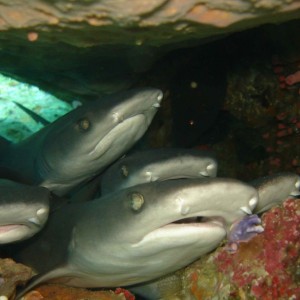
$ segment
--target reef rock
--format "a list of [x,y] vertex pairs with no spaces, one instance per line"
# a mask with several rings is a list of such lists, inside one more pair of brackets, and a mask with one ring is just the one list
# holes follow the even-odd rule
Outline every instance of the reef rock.
[[163,0],[140,1],[104,0],[43,1],[39,0],[29,1],[14,0],[9,2],[1,1],[0,6],[0,16],[1,44],[0,55],[1,63],[0,72],[13,75],[29,82],[34,83],[68,99],[80,95],[92,97],[102,93],[109,93],[126,88],[134,83],[141,72],[148,70],[159,57],[173,49],[182,48],[215,39],[226,34],[268,23],[276,23],[298,18],[300,14],[300,1],[274,0],[231,0],[227,1]]
[[16,286],[20,285],[24,285],[32,276],[32,270],[28,267],[25,266],[21,264],[16,263],[12,260],[7,258],[8,259],[0,259],[0,296],[5,296],[9,298],[15,294],[15,292]]
[[24,300],[37,300],[41,299],[46,300],[83,300],[81,299],[88,300],[134,300],[135,298],[131,293],[124,289],[119,288],[114,291],[90,291],[85,289],[75,288],[58,285],[44,285],[29,293],[24,297]]
[[18,32],[25,29],[27,33],[24,38],[33,43],[40,38],[53,42],[61,42],[82,47],[88,47],[103,44],[131,44],[142,45],[145,39],[147,44],[158,45],[167,44],[186,39],[191,36],[202,38],[226,32],[230,32],[243,29],[270,22],[278,22],[296,17],[300,5],[298,1],[274,0],[261,0],[251,1],[247,0],[213,1],[204,1],[186,0],[182,1],[174,0],[128,1],[118,0],[110,1],[106,0],[44,1],[37,0],[33,1],[21,1],[15,0],[8,3],[2,2],[0,6],[0,30],[7,31],[14,29]]

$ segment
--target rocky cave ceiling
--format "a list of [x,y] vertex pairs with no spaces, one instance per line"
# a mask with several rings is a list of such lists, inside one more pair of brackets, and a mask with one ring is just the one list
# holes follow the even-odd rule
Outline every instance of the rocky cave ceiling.
[[300,12],[300,2],[289,0],[231,0],[225,1],[167,0],[133,1],[119,0],[78,1],[74,0],[28,1],[13,0],[11,1],[0,1],[0,71],[25,81],[36,84],[42,88],[60,96],[66,101],[75,98],[83,100],[94,98],[102,94],[114,92],[138,84],[142,75],[149,71],[156,61],[174,49],[186,48],[216,40],[235,32],[256,27],[262,24],[276,24],[299,18]]

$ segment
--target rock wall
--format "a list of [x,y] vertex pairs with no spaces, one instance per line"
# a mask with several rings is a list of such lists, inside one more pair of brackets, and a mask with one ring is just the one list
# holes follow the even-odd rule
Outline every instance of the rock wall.
[[94,97],[102,93],[109,93],[127,88],[134,83],[139,74],[149,69],[157,59],[171,50],[209,41],[232,32],[239,31],[267,23],[276,23],[300,17],[300,2],[284,0],[261,0],[253,1],[245,0],[215,1],[176,0],[126,1],[122,0],[74,1],[27,1],[0,1],[0,72],[13,75],[26,81],[34,83],[57,94],[61,94],[67,101],[71,96],[81,95],[86,98]]

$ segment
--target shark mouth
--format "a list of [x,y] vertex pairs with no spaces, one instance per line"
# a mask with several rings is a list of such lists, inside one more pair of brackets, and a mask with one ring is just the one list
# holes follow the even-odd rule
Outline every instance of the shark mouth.
[[30,220],[34,218],[32,218],[28,220],[28,224],[22,223],[8,224],[0,225],[0,235],[3,234],[7,233],[11,231],[29,229],[35,227],[41,227],[41,224],[38,222],[33,221],[35,220]]
[[208,223],[212,222],[213,223],[221,225],[225,227],[226,225],[226,224],[225,220],[221,217],[212,217],[194,216],[196,217],[191,217],[185,218],[175,221],[169,224],[183,224],[181,225],[188,224],[196,224],[194,225],[201,223],[201,224]]
[[20,241],[30,237],[41,228],[41,224],[39,224],[36,222],[29,220],[25,221],[27,222],[22,223],[8,224],[4,224],[0,225],[0,245],[3,244],[8,244],[12,242]]
[[0,235],[4,233],[6,233],[13,230],[18,229],[21,227],[25,226],[26,228],[26,225],[20,224],[9,224],[5,225],[0,225]]
[[34,217],[30,218],[25,222],[23,224],[22,222],[18,223],[8,224],[0,224],[0,235],[7,232],[15,230],[28,228],[33,227],[41,227],[42,224],[41,223],[38,218]]
[[134,245],[136,247],[142,247],[145,245],[153,244],[157,243],[164,244],[165,248],[169,248],[171,244],[175,247],[179,246],[192,245],[197,243],[201,240],[204,240],[203,244],[209,244],[210,242],[219,241],[226,237],[226,224],[225,220],[221,217],[205,217],[200,215],[194,216],[178,219],[166,224],[159,227],[151,231],[144,236],[139,242]]
[[[156,112],[159,107],[160,107],[160,103],[163,97],[163,93],[159,94],[157,98],[157,102],[154,103],[143,111],[137,112],[133,114],[129,115],[124,118],[121,114],[117,113],[114,113],[113,115],[115,126],[108,131],[103,137],[88,154],[89,155],[95,155],[102,152],[104,153],[108,151],[110,148],[112,141],[110,143],[109,141],[114,139],[116,134],[116,132],[120,131],[120,127],[124,127],[126,131],[126,127],[130,126],[131,122],[136,119],[140,119],[140,122],[149,122],[149,120],[147,121],[148,117],[147,116],[149,111],[154,108]],[[147,127],[151,124],[150,123],[145,126]]]
[[29,230],[28,226],[21,224],[10,224],[6,225],[0,225],[0,244],[6,244],[20,240],[22,240],[24,236],[27,236],[29,231]]
[[120,134],[120,130],[124,135],[126,130],[129,127],[133,120],[137,119],[135,120],[141,119],[141,122],[145,120],[145,118],[143,114],[138,114],[131,117],[127,118],[123,121],[119,123],[109,131],[106,134],[95,146],[88,154],[88,156],[92,156],[96,157],[94,159],[100,158],[102,156],[108,151],[111,149],[111,146]]

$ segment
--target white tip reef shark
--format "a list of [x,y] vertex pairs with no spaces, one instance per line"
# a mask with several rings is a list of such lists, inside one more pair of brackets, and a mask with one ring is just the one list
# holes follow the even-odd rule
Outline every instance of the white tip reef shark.
[[151,122],[161,102],[163,95],[159,89],[151,88],[140,88],[131,90],[106,97],[97,101],[87,103],[70,112],[26,139],[16,144],[8,143],[1,149],[0,168],[7,170],[11,173],[17,173],[29,183],[46,187],[60,196],[65,194],[80,183],[93,177],[122,155],[144,134]]
[[101,198],[82,203],[71,203],[62,209],[54,212],[51,216],[44,231],[23,249],[19,254],[18,260],[37,269],[41,273],[34,278],[18,297],[42,282],[59,282],[67,285],[81,287],[107,287],[126,286],[149,281],[184,267],[206,253],[216,248],[226,235],[227,229],[234,221],[251,212],[257,203],[258,197],[256,189],[237,180],[220,178],[210,178],[208,179],[183,179],[146,183],[111,193]]
[[0,179],[0,244],[6,244],[26,239],[31,237],[43,228],[47,220],[49,212],[49,207],[50,193],[46,188],[33,186],[29,186],[4,179]]
[[259,200],[258,204],[255,208],[254,213],[260,213],[266,211],[272,207],[276,205],[280,204],[289,197],[300,197],[300,176],[294,173],[288,172],[284,172],[275,174],[259,178],[249,183],[254,186],[258,190]]
[[170,148],[168,149],[154,149],[137,152],[119,159],[104,172],[101,177],[101,190],[102,194],[106,194],[115,190],[124,188],[148,182],[184,178],[195,178],[216,177],[217,171],[217,162],[215,158],[210,152],[191,149]]

